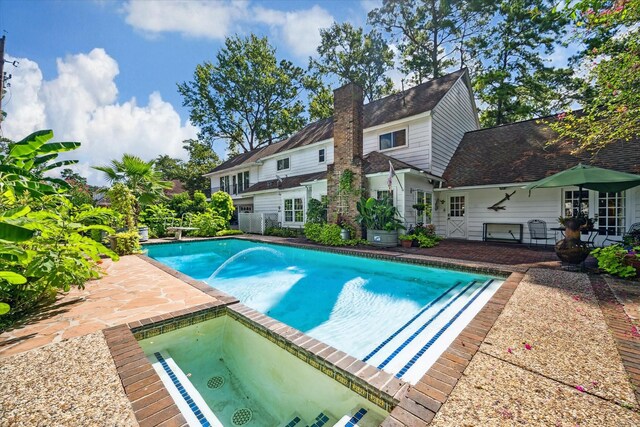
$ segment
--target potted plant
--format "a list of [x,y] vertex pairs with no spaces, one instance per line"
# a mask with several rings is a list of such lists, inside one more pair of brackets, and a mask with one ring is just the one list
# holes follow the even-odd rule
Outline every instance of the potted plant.
[[340,236],[342,240],[350,240],[351,234],[351,229],[352,227],[342,213],[337,215],[336,223],[341,229]]
[[564,225],[565,229],[564,233],[565,237],[556,243],[555,247],[555,251],[559,259],[564,262],[571,264],[580,264],[586,259],[590,251],[585,242],[581,241],[580,236],[582,227],[588,224],[587,218],[583,216],[574,217],[558,218],[559,222]]
[[412,247],[413,243],[417,236],[416,235],[400,234],[398,238],[403,248],[408,248]]
[[398,245],[398,230],[405,228],[401,221],[397,218],[398,212],[388,197],[381,200],[363,197],[357,203],[358,216],[355,220],[367,230],[367,239],[369,243],[375,246],[386,247],[393,247]]

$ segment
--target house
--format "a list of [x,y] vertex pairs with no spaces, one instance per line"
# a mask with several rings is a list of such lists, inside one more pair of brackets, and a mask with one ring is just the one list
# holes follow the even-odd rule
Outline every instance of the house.
[[363,105],[361,88],[351,84],[334,91],[334,117],[316,121],[283,141],[233,157],[204,176],[211,178],[212,192],[223,190],[230,194],[238,211],[271,214],[283,227],[301,227],[305,222],[307,203],[311,198],[320,199],[329,196],[329,220],[334,221],[337,213],[344,212],[353,215],[355,210],[355,196],[341,205],[335,194],[339,178],[347,169],[353,173],[355,186],[375,197],[381,197],[389,192],[388,179],[391,164],[396,173],[391,186],[391,198],[407,225],[428,221],[428,212],[418,211],[412,207],[417,203],[431,203],[434,190],[443,180],[442,176],[465,133],[479,128],[478,118],[467,70],[460,70],[442,77]]
[[[578,214],[578,187],[539,189],[528,192],[522,186],[581,163],[640,175],[640,153],[635,142],[618,142],[602,149],[593,156],[587,153],[572,154],[574,146],[569,143],[549,145],[558,135],[544,123],[550,120],[558,120],[556,116],[519,122],[486,129],[468,131],[464,136],[443,174],[444,184],[434,191],[433,221],[439,234],[447,237],[473,240],[494,239],[508,241],[519,240],[528,241],[527,220],[538,219],[546,221],[548,228],[559,227],[558,218]],[[623,233],[632,223],[640,221],[640,186],[618,193],[605,193],[583,190],[582,212],[595,220],[595,226],[599,233],[595,240],[597,246],[607,238],[619,241]]]

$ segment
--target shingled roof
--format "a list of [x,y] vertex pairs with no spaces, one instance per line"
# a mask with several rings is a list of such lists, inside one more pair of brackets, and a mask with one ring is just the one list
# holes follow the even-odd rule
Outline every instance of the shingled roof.
[[420,171],[420,169],[414,166],[381,153],[375,151],[366,155],[363,160],[365,175],[389,171],[389,161],[393,166],[394,170],[412,169]]
[[[463,69],[421,84],[408,89],[403,92],[391,95],[364,105],[363,109],[364,129],[391,122],[432,110],[450,89],[455,82],[467,72]],[[236,155],[213,169],[210,173],[221,171],[247,163],[251,163],[268,156],[291,149],[307,145],[332,138],[333,134],[333,116],[315,122],[308,125],[298,132],[285,140],[245,153]]]
[[282,178],[263,181],[257,183],[251,186],[242,193],[249,193],[268,190],[279,190],[297,187],[301,185],[301,183],[317,180],[321,180],[326,178],[326,171],[318,172]]
[[568,142],[546,146],[546,143],[557,138],[557,134],[546,125],[544,121],[555,120],[555,116],[541,119],[534,119],[491,128],[468,132],[464,136],[443,175],[447,186],[454,187],[532,182],[574,166],[580,163],[636,174],[640,173],[640,153],[637,142],[618,142],[601,149],[595,156],[585,153],[575,155],[570,153],[576,146]]

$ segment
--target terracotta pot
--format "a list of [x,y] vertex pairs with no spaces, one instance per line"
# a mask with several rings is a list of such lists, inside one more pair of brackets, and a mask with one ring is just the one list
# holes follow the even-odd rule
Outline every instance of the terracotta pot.
[[[579,238],[580,234],[577,230],[577,238],[570,238],[566,237],[563,239],[557,242],[555,246],[555,251],[559,259],[564,262],[571,264],[580,264],[586,259],[590,252],[586,242],[582,242]],[[569,228],[565,232],[566,236],[568,235]]]
[[414,240],[400,240],[401,244],[403,248],[408,248],[412,247],[413,241]]

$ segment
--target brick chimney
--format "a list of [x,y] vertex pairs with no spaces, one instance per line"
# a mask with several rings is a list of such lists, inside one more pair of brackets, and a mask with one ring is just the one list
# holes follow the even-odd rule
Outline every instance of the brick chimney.
[[[355,220],[357,214],[356,205],[365,186],[365,179],[363,165],[363,92],[361,87],[352,82],[334,91],[334,113],[333,117],[334,123],[333,129],[334,147],[334,163],[327,166],[327,185],[329,205],[328,210],[328,221],[331,223],[335,222],[339,214],[346,218],[356,229],[357,238],[361,238],[361,231]],[[340,191],[340,185],[341,178],[347,170],[352,173],[351,192]]]

